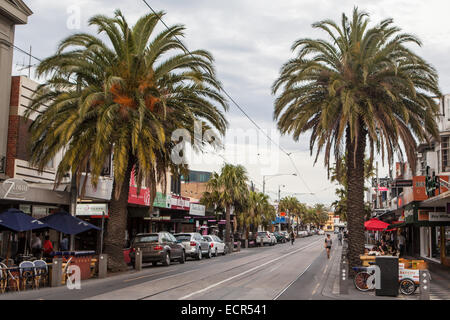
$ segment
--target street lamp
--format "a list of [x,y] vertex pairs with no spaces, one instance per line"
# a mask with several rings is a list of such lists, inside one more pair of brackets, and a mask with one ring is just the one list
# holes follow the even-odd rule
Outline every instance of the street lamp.
[[265,183],[266,179],[264,178],[271,176],[271,177],[280,176],[288,175],[297,176],[297,174],[295,173],[291,174],[283,174],[267,175],[263,175],[263,194],[265,194]]

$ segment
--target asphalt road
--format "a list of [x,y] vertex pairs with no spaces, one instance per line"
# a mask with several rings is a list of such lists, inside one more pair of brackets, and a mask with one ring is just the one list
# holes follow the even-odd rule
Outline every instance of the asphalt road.
[[170,267],[158,266],[145,266],[141,272],[132,271],[114,275],[104,279],[94,279],[83,281],[80,289],[74,289],[70,290],[64,286],[56,288],[48,288],[17,293],[9,293],[0,295],[0,300],[8,299],[13,300],[23,299],[66,300],[92,299],[99,300],[148,300],[152,299],[173,300],[273,300],[324,299],[321,293],[333,259],[339,259],[335,253],[337,241],[333,236],[334,246],[330,260],[327,259],[323,245],[324,235],[316,235],[307,238],[297,239],[293,246],[289,243],[246,249],[240,252],[199,261],[189,259],[185,264],[173,263]]

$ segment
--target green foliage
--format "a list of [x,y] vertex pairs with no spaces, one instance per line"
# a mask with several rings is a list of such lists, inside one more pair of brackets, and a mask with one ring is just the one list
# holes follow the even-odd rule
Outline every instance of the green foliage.
[[166,30],[155,33],[159,20],[156,14],[143,15],[132,28],[119,10],[113,18],[98,14],[89,20],[89,25],[97,27],[99,37],[85,33],[76,33],[61,41],[56,54],[42,61],[37,68],[37,75],[48,79],[39,88],[31,104],[27,116],[40,109],[43,103],[49,107],[38,115],[31,127],[31,163],[41,170],[56,153],[64,149],[63,158],[57,170],[56,184],[70,171],[74,174],[85,172],[89,163],[93,186],[96,186],[104,164],[113,153],[115,195],[118,199],[127,171],[134,165],[138,187],[144,183],[151,188],[151,204],[156,193],[156,186],[159,181],[165,187],[166,170],[170,167],[174,173],[186,168],[174,164],[171,160],[171,153],[176,143],[169,138],[175,129],[185,128],[193,135],[194,121],[199,120],[205,125],[203,129],[213,128],[224,134],[227,123],[220,109],[228,109],[225,99],[220,93],[221,86],[215,77],[212,55],[203,50],[195,50],[189,55],[176,38],[184,35],[184,26],[175,25]]

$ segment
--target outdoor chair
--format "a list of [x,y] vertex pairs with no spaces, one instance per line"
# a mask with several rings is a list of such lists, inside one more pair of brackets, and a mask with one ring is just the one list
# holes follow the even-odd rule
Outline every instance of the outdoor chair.
[[9,257],[8,262],[8,264],[6,259],[4,259],[2,260],[1,263],[6,264],[8,266],[13,266],[15,263],[13,259],[11,257],[10,259]]
[[13,275],[6,265],[7,264],[1,263],[0,262],[1,274],[2,274],[1,279],[1,292],[5,292],[8,287],[9,289],[9,282],[12,281],[15,283],[15,290],[20,291],[19,281],[19,277]]
[[35,269],[35,288],[39,288],[42,281],[45,287],[47,285],[48,277],[49,271],[48,273],[48,268],[47,263],[43,260],[36,260],[33,262]]
[[19,271],[20,277],[22,281],[22,287],[24,291],[28,286],[34,287],[35,275],[35,270],[33,262],[29,261],[24,261],[19,264]]

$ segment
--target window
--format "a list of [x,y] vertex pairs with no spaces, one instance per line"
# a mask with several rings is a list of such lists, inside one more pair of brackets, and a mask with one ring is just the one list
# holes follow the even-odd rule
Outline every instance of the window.
[[444,137],[442,137],[441,146],[441,167],[443,172],[449,172],[450,170],[449,152],[450,146],[450,137],[448,136]]
[[173,194],[181,194],[181,183],[180,179],[172,175],[171,178],[171,189],[170,189]]
[[445,256],[448,258],[450,258],[450,226],[446,226],[447,227],[444,227],[445,245]]
[[157,242],[158,240],[158,235],[156,234],[153,235],[139,236],[135,238],[135,243],[142,243],[153,242]]

